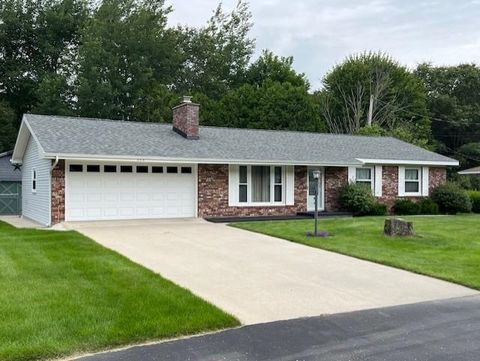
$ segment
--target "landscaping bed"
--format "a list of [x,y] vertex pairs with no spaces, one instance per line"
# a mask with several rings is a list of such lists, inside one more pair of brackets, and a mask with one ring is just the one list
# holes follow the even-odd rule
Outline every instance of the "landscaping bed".
[[0,221],[0,360],[27,360],[51,358],[151,340],[166,338],[235,326],[239,324],[236,319],[162,277],[101,246],[76,232],[60,232],[41,230],[17,229]]
[[313,230],[313,220],[305,220],[238,223],[231,226],[274,236],[310,246],[340,253],[443,279],[480,290],[480,235],[479,231],[480,215],[470,215],[444,216],[411,216],[403,218],[414,222],[415,237],[388,237],[383,234],[383,230],[385,217],[361,217],[349,219],[321,219],[318,229],[328,231],[331,236],[323,238],[305,237],[305,231]]

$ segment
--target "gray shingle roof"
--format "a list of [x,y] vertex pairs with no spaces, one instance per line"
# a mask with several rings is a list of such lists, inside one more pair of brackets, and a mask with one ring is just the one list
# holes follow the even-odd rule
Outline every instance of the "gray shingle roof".
[[458,172],[460,174],[467,175],[471,174],[480,175],[480,166],[479,166],[477,167],[476,167],[468,169]]
[[258,130],[214,127],[200,127],[200,140],[188,140],[172,131],[172,124],[129,122],[70,117],[48,116],[28,114],[25,118],[46,154],[101,156],[108,156],[173,159],[186,159],[194,161],[216,160],[282,162],[300,164],[334,164],[338,165],[359,164],[358,158],[412,161],[450,162],[454,160],[390,137],[372,137],[285,131]]
[[12,151],[7,151],[9,152],[0,153],[0,181],[22,181],[22,175],[20,170],[14,168],[10,161],[12,153]]

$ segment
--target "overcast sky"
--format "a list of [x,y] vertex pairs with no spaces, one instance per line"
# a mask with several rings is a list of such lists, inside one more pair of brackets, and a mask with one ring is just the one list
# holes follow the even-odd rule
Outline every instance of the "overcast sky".
[[[379,50],[387,52],[400,62],[411,67],[420,62],[429,61],[439,65],[472,62],[480,63],[480,0],[306,0],[252,0],[249,5],[253,15],[254,26],[251,34],[256,40],[256,56],[265,48],[273,50],[276,54],[294,56],[294,66],[297,71],[306,73],[313,87],[318,89],[322,78],[330,68],[350,54],[370,50]],[[173,7],[173,12],[170,16],[170,24],[188,24],[194,26],[203,25],[211,15],[213,10],[218,5],[218,0],[167,0]],[[225,10],[231,10],[237,0],[223,0]]]

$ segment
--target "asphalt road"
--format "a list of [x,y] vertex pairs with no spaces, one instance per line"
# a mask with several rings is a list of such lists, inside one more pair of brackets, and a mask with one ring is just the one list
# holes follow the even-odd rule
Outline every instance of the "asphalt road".
[[144,346],[133,347],[125,350],[100,354],[79,359],[83,361],[171,361],[200,360],[204,361],[231,360],[251,361],[270,360],[294,360],[377,361],[381,360],[392,361],[475,361],[480,360],[480,295],[467,297],[339,314],[282,321],[253,325],[206,335]]

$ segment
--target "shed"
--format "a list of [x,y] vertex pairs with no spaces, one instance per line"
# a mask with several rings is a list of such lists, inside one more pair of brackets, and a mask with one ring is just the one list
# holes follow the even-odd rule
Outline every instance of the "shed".
[[11,159],[12,151],[7,151],[9,152],[0,153],[0,215],[14,215],[21,214],[21,191],[22,187],[21,186],[22,176],[20,168],[11,164],[10,159]]

